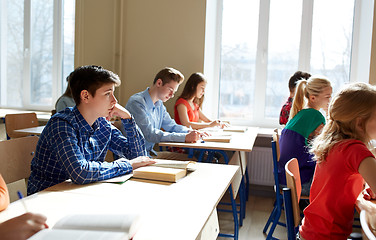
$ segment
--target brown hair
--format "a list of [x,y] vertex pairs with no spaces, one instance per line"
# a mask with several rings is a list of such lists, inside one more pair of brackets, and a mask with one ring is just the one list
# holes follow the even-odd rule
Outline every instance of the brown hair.
[[[186,100],[191,99],[196,93],[198,84],[199,84],[202,82],[207,82],[204,75],[201,73],[197,72],[192,74],[187,81],[182,93],[179,97],[179,98],[177,99],[182,98]],[[192,101],[199,105],[200,109],[204,100],[204,95],[200,98],[196,98]]]
[[121,82],[117,74],[105,69],[100,66],[89,65],[87,66],[82,66],[75,69],[68,77],[68,86],[69,86],[74,100],[77,106],[80,104],[81,100],[80,96],[82,90],[86,90],[94,97],[97,89],[108,83],[113,83],[117,86],[119,86]]
[[[311,152],[315,154],[315,159],[319,162],[323,162],[334,145],[343,140],[350,139],[354,139],[359,140],[367,144],[371,139],[365,131],[365,124],[374,112],[376,105],[376,89],[375,87],[365,83],[354,83],[348,85],[334,96],[329,106],[329,119],[322,132],[314,140],[312,145]],[[356,127],[358,118],[360,120],[361,127],[363,131],[359,132]]]
[[298,81],[301,80],[308,80],[311,76],[311,74],[306,72],[298,71],[291,76],[289,80],[289,84],[288,84],[290,92],[292,92],[296,86]]
[[163,84],[164,85],[170,82],[170,81],[174,81],[179,83],[183,81],[184,79],[184,75],[179,71],[173,68],[167,67],[166,67],[157,73],[157,74],[154,79],[153,84],[155,84],[158,79],[161,79]]

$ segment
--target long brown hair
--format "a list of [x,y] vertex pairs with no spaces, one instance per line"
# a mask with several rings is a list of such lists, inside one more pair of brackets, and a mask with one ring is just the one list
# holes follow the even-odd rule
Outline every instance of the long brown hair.
[[[180,98],[182,98],[186,100],[191,99],[196,93],[198,84],[199,84],[202,82],[207,82],[206,78],[205,77],[202,73],[196,72],[198,73],[193,73],[189,78],[186,83],[182,93],[179,97]],[[204,100],[204,95],[200,98],[195,97],[193,101],[194,103],[198,104],[201,109],[202,104]]]
[[[369,145],[370,138],[366,132],[365,126],[367,121],[372,115],[376,108],[376,89],[375,87],[365,83],[354,83],[348,85],[334,96],[329,106],[329,118],[327,123],[324,127],[322,132],[315,138],[312,145],[311,152],[315,154],[315,159],[319,162],[323,162],[334,145],[346,139],[354,139],[362,141],[364,143]],[[357,128],[357,123],[359,123],[362,130],[360,133]]]

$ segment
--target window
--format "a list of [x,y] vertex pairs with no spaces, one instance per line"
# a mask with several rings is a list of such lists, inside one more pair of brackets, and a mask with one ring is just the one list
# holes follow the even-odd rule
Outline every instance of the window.
[[66,84],[65,79],[66,75],[74,69],[74,28],[75,0],[66,0],[62,1],[56,0],[2,0],[0,3],[0,34],[1,32],[0,45],[1,54],[0,61],[0,103],[1,107],[33,109],[34,110],[51,110],[54,106],[56,100],[65,89]]
[[[211,11],[215,11],[216,36],[214,50],[217,54],[212,54],[206,49],[204,73],[216,82],[212,88],[207,91],[210,106],[219,106],[216,114],[219,118],[240,124],[273,127],[278,126],[279,111],[289,95],[288,80],[295,71],[299,70],[326,76],[331,80],[334,92],[347,82],[354,81],[354,73],[358,71],[356,62],[361,54],[353,54],[358,51],[360,43],[359,39],[366,38],[366,46],[371,40],[370,36],[362,37],[358,27],[365,26],[359,22],[365,22],[372,26],[373,18],[372,14],[373,6],[364,6],[372,3],[352,0],[347,1],[335,0],[330,1],[322,0],[217,0],[216,5],[212,3],[207,5],[207,22],[210,23]],[[206,32],[206,48],[211,48],[207,41],[211,40]],[[361,20],[357,20],[362,14],[369,17]],[[219,100],[209,96],[219,94]],[[364,52],[370,54],[370,48]],[[210,58],[217,59],[210,63]],[[362,12],[371,11],[368,15]],[[212,74],[209,66],[213,66]],[[207,25],[206,30],[211,27]]]

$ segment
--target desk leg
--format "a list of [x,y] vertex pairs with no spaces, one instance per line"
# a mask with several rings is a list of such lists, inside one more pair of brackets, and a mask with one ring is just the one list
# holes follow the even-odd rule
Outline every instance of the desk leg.
[[217,211],[215,208],[209,217],[208,220],[204,226],[196,240],[213,240],[217,239],[219,232],[219,225]]

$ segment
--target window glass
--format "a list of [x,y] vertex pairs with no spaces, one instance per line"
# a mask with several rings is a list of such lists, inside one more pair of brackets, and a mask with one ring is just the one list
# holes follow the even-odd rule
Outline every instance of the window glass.
[[28,1],[20,0],[5,0],[0,2],[0,50],[1,54],[0,63],[0,106],[11,108],[24,108],[38,110],[49,110],[56,103],[54,97],[59,96],[65,91],[66,85],[65,77],[74,69],[74,42],[75,20],[75,0],[63,0],[56,6],[53,5],[58,1],[46,0],[32,0]]
[[323,0],[315,0],[314,5],[313,17],[312,36],[311,61],[311,72],[314,74],[320,74],[329,78],[334,87],[333,92],[345,83],[349,82],[352,38],[353,29],[354,1],[349,1],[333,0],[329,1]]
[[53,61],[53,1],[49,0],[35,0],[31,2],[31,47],[30,51],[31,55],[30,99],[30,103],[38,105],[52,105],[52,85],[53,77],[52,73]]
[[64,0],[64,14],[63,29],[64,33],[63,42],[63,53],[64,53],[63,57],[62,86],[62,92],[65,92],[66,87],[66,83],[65,79],[74,69],[74,55],[75,21],[75,0]]
[[230,0],[223,0],[223,7],[222,34],[221,57],[220,84],[220,95],[219,114],[220,118],[251,118],[253,111],[253,94],[255,82],[255,64],[257,45],[257,35],[259,12],[259,1],[240,0],[236,1]]
[[277,0],[271,0],[270,5],[269,36],[267,75],[267,80],[265,104],[265,118],[278,118],[280,113],[281,107],[289,95],[288,85],[288,81],[291,75],[298,70],[299,52],[301,25],[302,0],[287,0],[283,1]]
[[23,45],[24,37],[23,39],[24,31],[24,5],[23,0],[6,0],[6,29],[3,29],[6,34],[7,38],[1,38],[6,41],[6,46],[1,50],[2,54],[5,49],[6,54],[6,58],[5,69],[6,72],[5,77],[5,82],[2,78],[2,84],[1,88],[5,87],[7,91],[1,93],[7,95],[2,99],[6,102],[2,103],[10,107],[18,107],[22,106],[23,86],[22,87],[23,73],[22,69],[23,63]]

